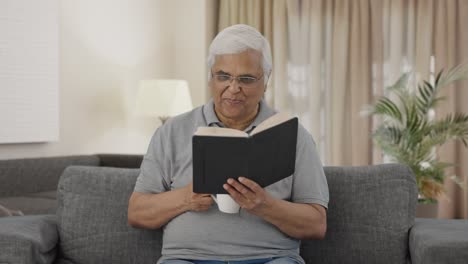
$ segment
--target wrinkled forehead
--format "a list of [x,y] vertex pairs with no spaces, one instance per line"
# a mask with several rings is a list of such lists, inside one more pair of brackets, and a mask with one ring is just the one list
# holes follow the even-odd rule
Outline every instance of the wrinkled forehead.
[[232,71],[239,72],[237,71],[249,72],[253,72],[262,71],[262,53],[256,50],[249,49],[242,52],[234,54],[220,54],[215,56],[213,65],[212,70],[217,71],[221,70],[227,72]]

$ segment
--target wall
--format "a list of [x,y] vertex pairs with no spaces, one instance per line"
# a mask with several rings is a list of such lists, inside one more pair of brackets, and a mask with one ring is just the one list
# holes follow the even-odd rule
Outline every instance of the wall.
[[59,9],[60,19],[60,75],[60,140],[56,142],[29,144],[0,144],[0,159],[27,157],[101,153],[144,153],[153,132],[160,124],[156,118],[135,117],[133,109],[139,79],[162,78],[179,78],[189,80],[194,107],[203,104],[206,100],[206,50],[210,26],[207,26],[207,13],[212,12],[213,1],[166,0],[120,0],[116,1],[104,0],[97,1],[89,0],[61,0]]

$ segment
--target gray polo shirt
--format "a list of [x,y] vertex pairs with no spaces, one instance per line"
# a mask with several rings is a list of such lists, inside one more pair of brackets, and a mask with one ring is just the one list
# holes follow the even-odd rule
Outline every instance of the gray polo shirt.
[[[159,262],[168,259],[234,260],[240,260],[287,256],[294,258],[301,263],[305,263],[299,255],[300,241],[285,234],[268,222],[241,209],[240,214],[227,214],[220,212],[215,204],[206,212],[186,212],[176,217],[164,226],[162,256]],[[164,125],[157,129],[152,138],[146,155],[141,166],[141,171],[136,183],[135,191],[146,193],[159,193],[184,187],[192,181],[192,136],[198,126],[223,126],[215,114],[213,100],[187,113],[169,119]],[[299,125],[297,142],[295,174],[265,188],[271,195],[277,198],[298,203],[314,203],[319,204],[327,208],[329,197],[327,183],[319,157],[315,149],[315,144],[311,136],[303,127]],[[258,115],[253,122],[245,131],[249,132],[256,126],[276,112],[261,101]]]

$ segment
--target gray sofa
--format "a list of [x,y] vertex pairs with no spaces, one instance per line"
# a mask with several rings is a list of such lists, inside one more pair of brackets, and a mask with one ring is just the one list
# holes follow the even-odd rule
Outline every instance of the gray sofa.
[[[325,171],[330,189],[330,200],[328,214],[328,226],[326,238],[320,241],[302,241],[301,254],[308,264],[317,263],[425,263],[468,263],[468,226],[465,220],[415,219],[416,191],[414,176],[407,167],[395,164],[387,164],[364,167],[326,167]],[[161,253],[161,230],[146,230],[133,228],[127,225],[127,206],[139,169],[80,166],[70,166],[62,174],[58,188],[58,209],[56,215],[45,215],[10,217],[0,218],[0,263],[56,263],[60,264],[83,263],[154,263]]]
[[113,167],[139,168],[142,160],[142,155],[102,154],[94,155],[65,156],[57,157],[45,157],[16,159],[0,160],[0,210],[0,216],[9,215],[5,209],[10,209],[7,211],[13,211],[17,214],[33,215],[38,214],[55,214],[57,207],[56,195],[59,178],[66,167],[73,165],[102,166]]

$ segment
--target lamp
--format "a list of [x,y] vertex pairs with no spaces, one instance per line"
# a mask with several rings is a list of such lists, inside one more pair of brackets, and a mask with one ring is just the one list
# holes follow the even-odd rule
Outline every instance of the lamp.
[[163,124],[168,118],[190,110],[193,108],[190,94],[187,81],[183,80],[141,80],[140,82],[136,100],[136,113],[140,115],[153,116],[158,116]]

